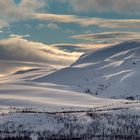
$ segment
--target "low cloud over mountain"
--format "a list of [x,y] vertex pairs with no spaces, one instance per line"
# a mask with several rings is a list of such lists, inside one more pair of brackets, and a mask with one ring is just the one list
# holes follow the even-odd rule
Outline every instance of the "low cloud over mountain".
[[37,42],[27,41],[29,40],[24,39],[20,36],[14,36],[8,39],[0,40],[0,59],[3,60],[9,60],[27,62],[39,62],[47,64],[60,65],[60,66],[67,65],[71,63],[76,59],[79,57],[80,53],[76,53],[76,52],[71,53],[60,50],[59,49],[52,46],[51,46]]

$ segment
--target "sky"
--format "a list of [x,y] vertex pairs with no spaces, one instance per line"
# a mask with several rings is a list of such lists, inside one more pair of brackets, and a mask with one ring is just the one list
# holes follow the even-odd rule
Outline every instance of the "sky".
[[[103,40],[103,41],[115,39],[120,38],[124,35],[123,39],[139,37],[140,28],[140,1],[138,0],[93,0],[33,0],[0,0],[0,39],[4,39],[9,37],[12,35],[18,35],[23,37],[29,40],[40,42],[47,44],[69,44],[85,42],[97,42],[97,40]],[[85,34],[90,34],[90,36],[85,36]]]
[[33,62],[35,61],[41,63],[47,62],[52,63],[52,58],[54,64],[64,64],[64,65],[72,63],[75,60],[83,53],[90,50],[99,48],[104,47],[108,44],[116,43],[122,41],[140,38],[140,0],[0,0],[0,60],[9,60]]

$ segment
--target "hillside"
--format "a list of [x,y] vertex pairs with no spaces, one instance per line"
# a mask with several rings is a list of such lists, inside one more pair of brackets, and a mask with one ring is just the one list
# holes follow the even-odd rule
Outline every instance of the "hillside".
[[137,99],[140,99],[140,85],[139,87],[140,79],[140,42],[139,40],[135,40],[133,41],[129,41],[125,42],[112,46],[107,47],[96,51],[87,53],[83,55],[74,63],[70,66],[66,68],[57,71],[45,76],[41,76],[33,79],[31,80],[35,82],[47,83],[51,83],[70,86],[73,90],[80,91],[87,93],[89,93],[100,97],[113,98]]

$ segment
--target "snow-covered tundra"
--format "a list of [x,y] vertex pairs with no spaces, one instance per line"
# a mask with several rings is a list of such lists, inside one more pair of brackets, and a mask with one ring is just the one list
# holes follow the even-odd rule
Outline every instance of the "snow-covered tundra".
[[106,47],[92,52],[88,52],[81,56],[78,60],[68,67],[57,70],[53,67],[41,67],[37,64],[35,68],[31,68],[27,70],[19,70],[7,76],[1,77],[0,82],[0,135],[1,139],[12,137],[14,139],[15,137],[19,139],[61,139],[87,139],[112,138],[139,139],[140,137],[140,92],[140,41],[138,40],[124,42],[116,45]]

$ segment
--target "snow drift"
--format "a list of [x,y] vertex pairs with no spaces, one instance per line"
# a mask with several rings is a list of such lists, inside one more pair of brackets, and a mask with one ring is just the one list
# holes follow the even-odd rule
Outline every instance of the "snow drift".
[[32,81],[45,83],[47,82],[57,84],[65,85],[69,86],[74,90],[80,91],[84,92],[103,97],[116,98],[138,99],[140,99],[140,41],[138,40],[132,40],[134,41],[129,41],[125,42],[115,45],[100,49],[100,50],[95,51],[87,53],[83,55],[74,63],[70,66],[66,68],[59,70],[48,75],[32,79]]

